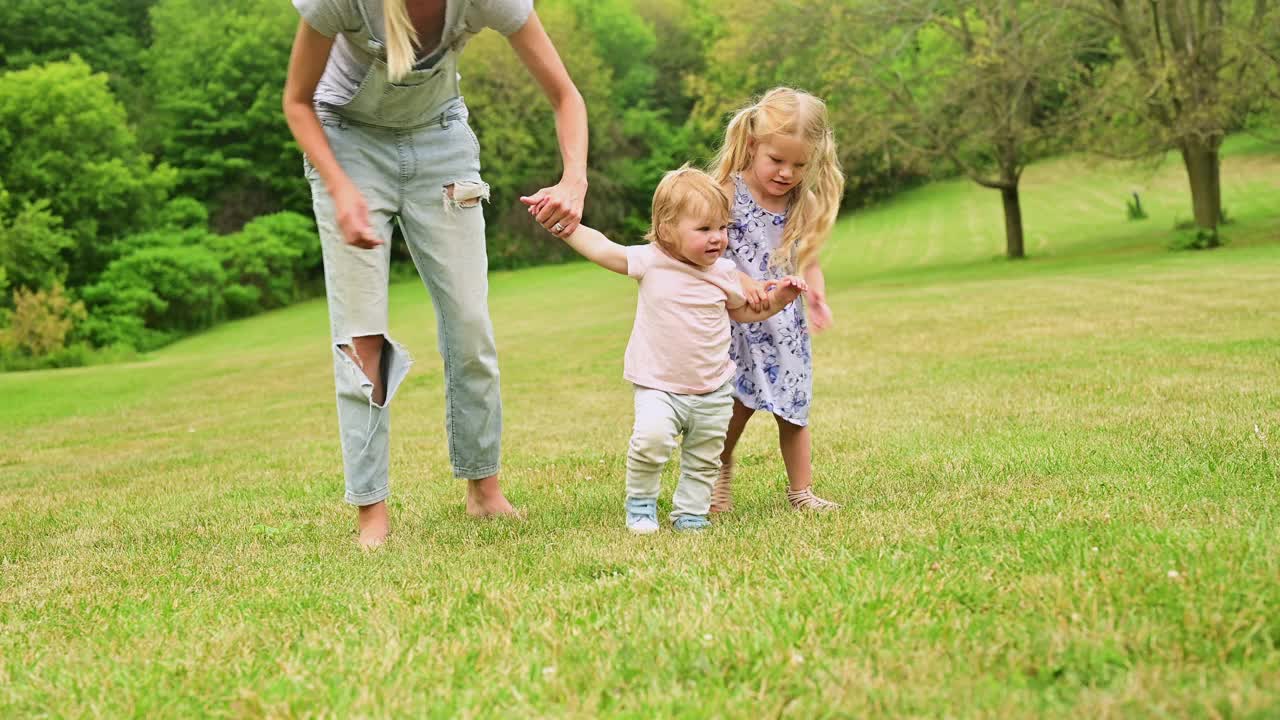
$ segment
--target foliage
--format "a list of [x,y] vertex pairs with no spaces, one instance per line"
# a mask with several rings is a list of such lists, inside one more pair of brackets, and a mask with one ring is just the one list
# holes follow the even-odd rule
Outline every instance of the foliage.
[[74,327],[87,316],[82,302],[71,300],[61,283],[55,283],[49,289],[29,290],[23,287],[17,288],[13,294],[13,309],[8,315],[8,326],[0,335],[0,352],[8,353],[16,350],[30,356],[48,355],[61,351],[65,346],[65,342]]
[[81,57],[93,68],[109,73],[115,81],[126,84],[141,77],[141,57],[149,37],[147,9],[155,0],[6,0],[0,6],[0,70],[17,69],[68,59],[74,55]]
[[310,219],[295,213],[284,212],[256,218],[235,234],[210,236],[207,246],[220,260],[227,279],[224,298],[230,317],[240,317],[287,305],[305,296],[308,285],[321,277],[321,262],[315,227]]
[[1144,0],[1072,0],[1077,12],[1098,22],[1110,35],[1116,56],[1123,58],[1103,74],[1102,91],[1093,103],[1096,109],[1091,145],[1109,154],[1132,157],[1159,156],[1172,149],[1179,150],[1187,170],[1195,222],[1208,238],[1221,222],[1221,184],[1218,151],[1228,133],[1274,110],[1280,94],[1280,11],[1272,0],[1240,0],[1209,3],[1175,0],[1157,3]]
[[[103,266],[112,240],[129,232],[141,229],[153,209],[163,201],[173,181],[173,173],[163,165],[153,170],[149,156],[141,152],[121,105],[111,94],[105,75],[94,73],[81,59],[75,58],[0,75],[0,175],[15,206],[34,208],[36,214],[46,210],[59,218],[74,244],[58,255],[69,271],[68,283],[74,287],[92,279]],[[53,230],[49,217],[27,217],[40,228]]]
[[0,271],[6,275],[9,285],[31,289],[47,288],[65,280],[68,273],[67,257],[75,246],[75,240],[63,229],[61,219],[49,211],[47,200],[28,201],[15,213],[9,215],[7,194],[0,188]]
[[227,276],[218,257],[211,250],[198,246],[144,248],[112,262],[97,282],[82,291],[91,315],[85,324],[85,334],[98,346],[121,345],[143,350],[154,348],[183,333],[208,327],[224,316],[224,290]]
[[152,11],[154,41],[146,55],[146,87],[156,109],[148,119],[145,141],[167,162],[179,170],[179,189],[208,205],[214,228],[224,232],[236,230],[253,217],[287,208],[305,211],[309,206],[306,183],[301,178],[300,159],[281,112],[282,93],[297,16],[291,4],[273,0],[160,0]]

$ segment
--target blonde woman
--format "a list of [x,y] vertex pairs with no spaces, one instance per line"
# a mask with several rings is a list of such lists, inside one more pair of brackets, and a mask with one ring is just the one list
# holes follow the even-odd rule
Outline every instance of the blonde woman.
[[585,105],[528,0],[292,0],[302,18],[294,42],[284,95],[284,113],[302,152],[322,245],[333,347],[339,424],[348,502],[358,507],[359,543],[366,548],[382,544],[388,535],[389,406],[412,361],[405,348],[388,337],[389,239],[397,222],[435,307],[446,390],[446,428],[453,474],[467,481],[466,511],[476,517],[516,514],[498,485],[501,415],[497,354],[487,306],[487,262],[481,202],[488,199],[488,186],[480,177],[479,150],[459,88],[458,59],[468,38],[488,27],[503,33],[553,107],[564,171],[560,182],[529,197],[539,222],[556,236],[568,237],[580,223],[586,189],[587,121]]
[[[804,305],[796,302],[764,322],[733,323],[730,355],[736,366],[733,415],[728,427],[720,472],[713,495],[712,512],[722,512],[732,509],[733,451],[749,419],[758,409],[771,413],[777,421],[780,448],[789,481],[787,499],[795,510],[832,510],[839,506],[814,494],[808,417],[812,395],[812,362],[808,322],[819,332],[833,323],[818,256],[837,215],[844,184],[825,104],[814,95],[780,86],[734,114],[711,175],[733,196],[726,254],[739,271],[758,283],[771,283],[790,273],[800,273],[809,288]],[[744,281],[746,292],[752,292],[751,281]]]

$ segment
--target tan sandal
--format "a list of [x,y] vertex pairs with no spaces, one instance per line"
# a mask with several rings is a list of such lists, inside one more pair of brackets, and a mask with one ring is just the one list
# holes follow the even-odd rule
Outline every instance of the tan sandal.
[[834,502],[823,499],[815,495],[810,487],[797,491],[787,491],[787,498],[792,508],[799,511],[811,511],[824,512],[839,509],[840,505]]

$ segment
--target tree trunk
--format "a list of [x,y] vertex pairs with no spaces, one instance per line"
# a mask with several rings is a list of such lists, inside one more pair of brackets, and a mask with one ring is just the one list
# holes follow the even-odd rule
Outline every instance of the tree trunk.
[[1183,141],[1180,145],[1181,152],[1187,172],[1192,196],[1194,220],[1199,229],[1215,235],[1222,216],[1221,194],[1219,170],[1219,154],[1217,143],[1207,143],[1194,137]]
[[1008,259],[1020,259],[1025,257],[1022,219],[1018,186],[1014,184],[1001,188],[1004,211],[1007,247],[1006,254]]

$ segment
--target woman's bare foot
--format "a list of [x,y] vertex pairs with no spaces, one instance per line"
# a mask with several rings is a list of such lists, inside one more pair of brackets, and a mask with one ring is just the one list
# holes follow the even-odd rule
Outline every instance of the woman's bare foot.
[[362,549],[371,550],[384,544],[389,534],[389,519],[386,500],[367,506],[358,507],[358,542]]
[[499,485],[497,474],[478,480],[467,481],[466,508],[467,514],[474,518],[504,517],[520,519],[524,517],[523,512],[513,507],[503,494]]

